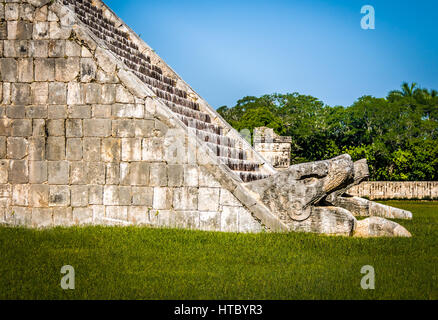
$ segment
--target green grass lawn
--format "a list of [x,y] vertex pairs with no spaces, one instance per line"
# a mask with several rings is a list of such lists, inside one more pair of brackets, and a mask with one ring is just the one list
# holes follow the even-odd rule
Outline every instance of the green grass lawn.
[[[164,229],[104,227],[94,227],[66,229],[62,228],[41,231],[22,229],[0,228],[0,299],[438,299],[437,267],[438,263],[438,202],[425,202],[391,201],[387,204],[413,211],[414,217],[413,221],[399,221],[413,234],[413,238],[394,238],[362,239],[293,233],[287,234],[232,234]],[[76,290],[63,291],[60,286],[62,276],[60,272],[62,265],[71,265],[76,269]],[[376,275],[375,290],[363,290],[359,284],[363,275],[359,272],[364,265],[373,265]]]

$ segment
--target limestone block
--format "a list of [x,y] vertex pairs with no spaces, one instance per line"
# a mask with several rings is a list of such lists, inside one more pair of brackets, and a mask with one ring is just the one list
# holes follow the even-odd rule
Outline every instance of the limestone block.
[[45,137],[46,133],[46,121],[43,119],[34,119],[32,122],[32,133],[33,137]]
[[26,21],[18,21],[16,27],[16,39],[21,40],[28,40],[32,39],[33,31],[33,23]]
[[117,186],[110,186],[106,185],[105,187],[104,185],[103,204],[106,205],[118,205],[120,200],[119,199],[119,187]]
[[128,209],[128,221],[132,222],[135,225],[140,225],[138,226],[144,225],[148,225],[151,223],[149,217],[149,213],[150,209],[149,207],[141,206],[129,206]]
[[47,118],[48,114],[48,110],[47,106],[26,106],[25,109],[25,117],[28,118],[34,119],[36,118],[40,119]]
[[68,114],[70,118],[77,119],[84,119],[91,118],[91,106],[87,105],[82,105],[78,106],[69,106],[68,109]]
[[55,227],[58,226],[68,227],[73,225],[73,221],[72,208],[70,207],[62,207],[64,208],[59,207],[55,207],[52,209],[53,215],[53,224]]
[[80,138],[69,138],[67,139],[66,152],[66,159],[69,160],[74,161],[78,161],[82,160],[82,142]]
[[[85,102],[84,93],[82,87],[79,83],[74,82],[70,82],[69,84],[68,82],[67,95],[67,104],[70,105],[79,105],[84,103]],[[77,115],[72,117],[76,118],[80,118],[78,114],[76,113],[74,114]],[[78,111],[75,108],[74,111]]]
[[31,5],[26,3],[22,3],[20,6],[20,11],[19,16],[24,20],[29,21],[33,21],[33,16],[35,12],[35,8]]
[[52,82],[50,83],[49,84],[49,90],[48,103],[51,104],[57,105],[66,104],[67,102],[67,87],[65,83],[57,82]]
[[66,207],[70,205],[70,191],[69,186],[65,185],[64,186],[58,185],[51,185],[49,188],[49,206],[52,207]]
[[66,56],[71,57],[81,57],[81,46],[74,41],[69,41],[66,41],[66,45],[65,50]]
[[110,163],[106,164],[106,184],[111,185],[115,185],[120,183],[120,167],[119,163],[115,162],[116,163]]
[[28,199],[29,185],[27,184],[17,184],[12,186],[13,187],[12,196],[12,205],[19,206],[28,206]]
[[35,72],[35,81],[54,81],[55,79],[55,60],[51,58],[47,58],[42,59],[38,58],[34,60]]
[[145,161],[159,161],[163,159],[164,148],[163,143],[163,139],[161,138],[147,138],[142,140],[142,159]]
[[199,170],[197,165],[184,165],[184,185],[187,186],[197,187],[199,184]]
[[220,213],[218,212],[201,212],[203,211],[199,212],[200,222],[199,227],[201,230],[208,231],[220,231],[221,225]]
[[121,85],[117,85],[116,90],[116,102],[118,103],[133,104],[135,101],[133,96],[126,88]]
[[43,104],[41,105],[47,104],[48,98],[48,83],[46,82],[35,82],[31,84],[32,100],[32,104],[37,104],[35,105]]
[[23,59],[18,59],[18,81],[21,82],[32,82],[33,80],[33,59],[31,58],[21,58]]
[[85,163],[83,162],[71,162],[70,167],[71,167],[70,174],[70,184],[74,185],[79,184],[87,184],[87,178],[88,180],[87,173],[87,167]]
[[13,83],[11,87],[11,100],[12,104],[17,105],[29,105],[31,102],[31,93],[30,86],[29,84],[19,83]]
[[97,162],[101,160],[100,155],[101,157],[101,139],[97,138],[84,138],[83,141],[83,159],[86,161],[93,162]]
[[113,138],[106,138],[102,139],[102,152],[101,150],[102,161],[109,162],[119,162],[121,159],[121,139]]
[[34,23],[33,28],[33,39],[38,40],[45,39],[49,39],[49,26],[48,22],[40,21],[38,21]]
[[14,183],[18,184],[23,183],[28,183],[29,178],[28,175],[28,161],[26,160],[10,160],[9,163],[8,179],[10,183]]
[[170,218],[170,226],[178,228],[193,229],[199,229],[200,221],[200,215],[198,211],[176,211],[171,214],[169,218]]
[[7,157],[10,159],[18,159],[18,160],[22,159],[27,156],[28,152],[28,143],[27,139],[19,137],[8,137],[7,142]]
[[88,199],[89,194],[89,190],[87,185],[74,185],[76,186],[71,186],[71,205],[74,207],[84,207],[88,206],[89,202],[89,197]]
[[24,106],[20,106],[16,105],[18,106],[10,106],[6,107],[6,116],[9,118],[13,118],[17,119],[24,118],[25,116],[26,111],[26,107]]
[[54,185],[67,185],[69,182],[69,163],[66,161],[49,161],[48,164],[48,183]]
[[105,164],[101,162],[87,162],[86,165],[86,170],[87,178],[86,183],[89,184],[94,184],[101,185],[105,184]]
[[390,221],[380,217],[371,217],[366,219],[357,221],[357,227],[354,233],[354,237],[411,237],[411,234],[403,227],[396,222]]
[[[143,118],[144,116],[144,108],[142,105],[136,104],[123,104],[117,103],[112,105],[112,113],[114,117],[123,118]],[[150,133],[149,133],[150,136],[152,132],[152,129]],[[152,128],[153,129],[153,125]]]
[[153,203],[153,188],[149,187],[133,187],[132,190],[132,204],[135,206],[143,206],[152,207]]
[[220,188],[199,188],[198,203],[198,210],[201,211],[212,211],[216,212],[219,211],[219,206]]
[[35,14],[35,21],[47,21],[48,14],[48,10],[47,6],[44,5],[51,1],[49,0],[28,0],[29,3],[35,7],[36,7]]
[[240,202],[232,193],[225,189],[221,189],[220,194],[220,205],[223,206],[242,206],[242,204]]
[[143,137],[141,138],[153,136],[154,132],[154,125],[155,125],[153,120],[145,119],[147,120],[134,120],[135,128],[135,135],[138,137]]
[[162,210],[167,210],[171,209],[172,203],[173,193],[171,188],[163,187],[154,187],[153,198],[153,209]]
[[198,204],[198,189],[193,187],[183,187],[181,188],[174,188],[173,199],[173,208],[176,210],[197,210]]
[[239,230],[238,216],[237,207],[234,207],[224,206],[222,210],[220,222],[220,230],[224,232],[238,232]]
[[7,38],[10,40],[15,40],[17,37],[17,26],[18,22],[16,21],[8,21],[7,24]]
[[221,187],[221,185],[208,170],[208,169],[203,166],[200,166],[199,169],[199,186],[202,187]]
[[88,196],[89,204],[92,205],[102,205],[103,203],[103,186],[101,185],[89,185],[88,188]]
[[133,121],[124,119],[126,120],[113,120],[112,123],[112,135],[115,137],[121,137],[125,138],[134,137],[135,135],[135,130]]
[[[152,174],[161,174],[157,172],[152,173],[152,167],[149,163],[141,162],[133,162],[128,165],[128,175],[124,176],[121,180],[121,184],[127,185],[138,186],[143,186],[148,185],[153,186],[152,179]],[[161,177],[157,177],[158,179]],[[122,163],[121,166],[122,169]]]
[[85,119],[83,123],[84,127],[84,136],[89,137],[107,137],[111,136],[112,132],[112,123],[110,119]]
[[239,222],[239,232],[246,233],[250,233],[261,232],[263,229],[262,225],[256,220],[255,219],[250,212],[243,207],[236,208],[237,212],[238,210]]
[[29,183],[34,184],[41,184],[47,182],[48,177],[47,166],[47,162],[45,161],[29,161]]
[[64,160],[65,158],[66,153],[65,142],[65,138],[63,137],[48,137],[47,140],[47,151],[46,149],[47,155],[46,153],[47,160]]
[[48,44],[49,44],[48,40],[32,40],[34,41],[30,42],[30,49],[31,53],[34,58],[48,58]]
[[6,21],[7,20],[18,20],[19,14],[19,4],[17,3],[6,3],[5,6],[5,10],[4,12]]
[[106,217],[110,219],[125,221],[128,221],[128,207],[126,206],[107,206],[106,209]]
[[49,136],[65,136],[65,123],[64,119],[58,119],[54,120],[48,120],[47,123],[47,131]]
[[17,137],[27,137],[32,135],[32,121],[27,119],[18,119],[16,120],[12,120],[11,125],[11,135]]
[[30,227],[32,226],[31,221],[32,223],[32,209],[24,207],[19,207],[13,206],[10,210],[6,210],[5,214],[6,218],[5,220],[12,225],[17,226],[21,226]]
[[115,58],[111,58],[111,56],[103,49],[99,47],[97,47],[95,53],[95,57],[97,60],[98,64],[106,73],[110,74],[114,73],[116,69],[116,65]]
[[111,105],[93,105],[92,108],[92,117],[95,118],[111,118]]
[[53,222],[52,209],[48,208],[33,208],[32,211],[32,219],[31,217],[32,223],[32,227],[37,228],[48,228],[53,226]]
[[101,85],[94,83],[84,84],[84,90],[87,104],[95,104],[100,102],[101,92]]
[[67,107],[64,105],[51,105],[47,107],[48,118],[51,119],[63,119],[67,118]]
[[61,26],[58,22],[52,21],[50,22],[49,23],[49,33],[50,39],[61,39],[65,40],[69,38],[71,34],[71,29],[67,27],[61,27]]
[[159,187],[163,187],[168,185],[167,171],[167,167],[165,163],[151,163],[150,166],[150,185],[153,186]]
[[28,139],[29,143],[29,160],[38,161],[45,160],[46,151],[46,139],[43,137],[32,137]]
[[92,225],[93,223],[93,210],[90,208],[78,207],[80,208],[73,208],[73,212],[72,212],[74,224],[80,226],[88,225]]
[[169,227],[171,220],[171,216],[175,213],[169,210],[151,210],[149,214],[150,223],[155,226],[160,227]]
[[184,166],[182,165],[168,165],[168,185],[174,187],[178,187],[183,186],[184,180]]
[[80,61],[78,57],[70,57],[66,58],[59,58],[55,60],[55,77],[56,81],[65,82],[69,82],[75,80],[79,73],[80,69],[80,65],[79,63]]
[[66,41],[62,40],[54,40],[50,39],[48,45],[48,53],[49,57],[56,58],[60,58],[65,57],[65,51]]
[[[114,104],[116,100],[116,85],[114,84],[104,84],[102,87],[102,91],[100,103],[103,104]],[[94,71],[94,77],[96,77],[96,71]]]
[[100,225],[104,223],[105,223],[105,206],[101,205],[93,205],[88,208],[91,208],[93,216],[93,224],[96,225]]
[[6,158],[7,148],[7,138],[3,136],[0,136],[0,159],[2,159]]
[[81,82],[89,82],[95,79],[96,78],[97,66],[93,59],[91,58],[82,58],[80,61],[80,76]]
[[122,141],[122,161],[141,161],[142,159],[142,141],[141,139],[133,138],[123,138]]
[[36,208],[43,207],[48,207],[49,203],[49,185],[45,184],[31,184],[29,188],[29,205]]
[[79,138],[83,136],[83,131],[82,120],[76,119],[67,119],[66,122],[66,137],[74,137]]

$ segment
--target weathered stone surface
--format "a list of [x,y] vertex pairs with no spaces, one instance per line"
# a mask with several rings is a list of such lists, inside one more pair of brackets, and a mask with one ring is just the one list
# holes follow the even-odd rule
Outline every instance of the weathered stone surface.
[[371,217],[366,219],[357,221],[357,227],[354,233],[354,237],[411,237],[411,234],[403,227],[396,222],[390,221],[380,217]]
[[370,201],[362,198],[356,197],[348,197],[344,196],[338,198],[337,205],[348,210],[353,214],[359,216],[377,216],[392,219],[412,219],[412,213],[408,211],[388,206]]
[[345,155],[329,160],[295,165],[266,179],[253,182],[246,184],[246,187],[259,196],[264,203],[284,221],[302,221],[307,219],[311,214],[313,205],[317,204],[323,198],[343,185],[348,185],[353,179],[353,163],[349,155]]

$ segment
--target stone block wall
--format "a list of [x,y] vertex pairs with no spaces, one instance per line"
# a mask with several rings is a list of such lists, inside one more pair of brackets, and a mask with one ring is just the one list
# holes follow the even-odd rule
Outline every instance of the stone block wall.
[[372,200],[399,199],[423,199],[428,200],[433,199],[438,200],[438,181],[424,182],[400,182],[378,181],[370,181],[368,182],[364,182],[354,187],[348,191],[349,194],[361,197],[366,197]]
[[286,169],[290,166],[291,150],[291,144],[292,140],[291,137],[284,136],[280,136],[275,133],[273,129],[265,127],[254,128],[253,142],[255,150],[263,156],[272,166],[278,170]]
[[168,116],[153,93],[136,84],[121,63],[81,28],[71,23],[69,15],[48,1],[17,1],[0,1],[0,223],[15,226],[42,227],[85,225],[146,225],[191,228],[206,230],[244,232],[257,232],[263,229],[261,224],[222,182],[211,174],[211,167],[201,163],[197,142]]

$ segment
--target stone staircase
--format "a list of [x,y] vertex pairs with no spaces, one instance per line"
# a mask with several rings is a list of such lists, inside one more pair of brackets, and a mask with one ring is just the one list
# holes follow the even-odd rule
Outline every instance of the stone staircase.
[[63,0],[64,5],[68,6],[87,27],[100,39],[104,42],[108,49],[114,54],[144,83],[157,95],[173,113],[213,151],[221,162],[226,165],[240,177],[243,182],[249,182],[266,178],[272,174],[272,170],[266,170],[261,159],[255,159],[252,152],[242,147],[242,141],[238,141],[242,137],[235,137],[225,136],[225,123],[213,123],[211,114],[211,110],[206,110],[197,102],[190,98],[186,91],[178,88],[175,80],[166,76],[161,68],[153,64],[150,57],[140,51],[137,45],[131,41],[128,33],[117,28],[114,22],[104,17],[102,10],[92,4],[92,0]]

